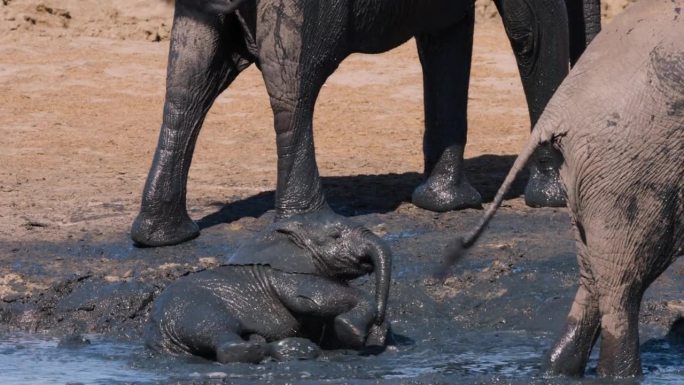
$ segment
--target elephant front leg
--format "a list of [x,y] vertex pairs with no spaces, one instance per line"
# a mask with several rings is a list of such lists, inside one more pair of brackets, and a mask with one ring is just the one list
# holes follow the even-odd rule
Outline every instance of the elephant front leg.
[[315,3],[286,0],[276,5],[269,3],[259,4],[257,12],[260,19],[269,21],[261,24],[257,32],[257,44],[259,48],[259,61],[274,115],[274,123],[278,156],[276,198],[275,206],[277,219],[289,217],[298,214],[315,211],[327,207],[316,162],[313,138],[313,112],[317,96],[326,79],[336,66],[335,56],[330,53],[334,48],[321,43],[325,36],[317,30],[320,26],[314,21],[304,25],[304,15]]
[[640,355],[638,326],[639,310],[641,299],[641,294],[630,290],[625,290],[621,288],[601,298],[601,339],[599,360],[597,370],[599,376],[610,377],[630,377],[642,375]]
[[[563,0],[496,0],[496,4],[503,21],[508,36],[515,54],[528,105],[531,122],[534,126],[554,92],[568,73],[569,65],[569,45],[567,12]],[[534,207],[553,207],[564,206],[566,202],[558,171],[563,160],[561,154],[549,144],[539,146],[529,165],[530,177],[525,190],[525,200],[528,205]]]
[[277,172],[276,203],[276,218],[280,219],[299,214],[317,211],[328,207],[323,194],[322,185],[316,162],[312,128],[313,102],[309,103],[299,104],[294,100],[290,103],[271,97],[274,111],[278,159]]
[[214,100],[250,62],[240,59],[236,49],[240,35],[232,18],[225,20],[214,14],[208,14],[186,5],[186,1],[177,1],[168,64],[166,97],[162,124],[158,144],[143,192],[140,212],[132,225],[131,236],[136,244],[142,246],[160,246],[176,244],[197,237],[200,228],[190,219],[186,209],[186,183],[194,149],[198,134],[206,114]]
[[474,17],[471,11],[466,18],[457,24],[443,31],[417,36],[417,41],[424,79],[425,121],[425,130],[423,146],[425,167],[424,171],[425,181],[415,189],[412,200],[415,205],[433,211],[445,211],[466,208],[477,208],[481,206],[481,196],[468,182],[464,173],[463,158],[467,132],[467,105],[472,49],[472,41]]
[[[388,326],[384,323],[376,326],[373,323],[376,314],[374,301],[365,293],[355,288],[347,288],[349,292],[349,296],[354,299],[354,304],[349,310],[335,317],[334,324],[335,333],[338,340],[345,345],[354,349],[360,349],[366,346],[367,338],[372,335],[375,341],[367,341],[375,345],[384,345],[386,334],[388,330]],[[384,332],[380,336],[378,332],[370,333],[376,329]]]
[[[286,307],[295,314],[323,319],[333,319],[333,326],[337,342],[342,346],[357,349],[363,348],[376,318],[376,306],[374,300],[361,290],[327,278],[306,274],[286,274],[279,277],[274,285]],[[389,329],[385,326],[385,332]]]

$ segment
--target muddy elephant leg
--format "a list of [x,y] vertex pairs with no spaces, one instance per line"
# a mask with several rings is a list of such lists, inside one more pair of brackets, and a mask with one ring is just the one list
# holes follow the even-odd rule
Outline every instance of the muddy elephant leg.
[[629,287],[610,288],[611,291],[600,298],[601,324],[601,339],[599,359],[597,370],[599,376],[614,377],[628,377],[641,375],[642,371],[640,358],[638,324],[639,311],[642,293]]
[[[508,36],[515,54],[527,101],[532,126],[534,126],[554,92],[568,73],[569,65],[569,51],[567,19],[567,12],[563,0],[496,0],[496,5],[501,15]],[[527,205],[535,207],[553,207],[565,205],[565,195],[558,172],[562,159],[561,154],[550,145],[540,145],[529,164],[530,178],[525,190],[525,198]]]
[[240,32],[234,19],[205,14],[186,4],[188,1],[176,1],[176,6],[167,73],[167,84],[163,118],[158,144],[143,192],[140,212],[132,225],[131,236],[136,244],[142,246],[160,246],[176,244],[197,237],[200,228],[190,219],[186,209],[186,182],[197,137],[206,114],[214,100],[249,63],[238,54]]
[[[243,332],[241,323],[228,309],[222,300],[214,296],[208,296],[201,290],[193,293],[191,288],[182,292],[168,293],[165,299],[164,312],[154,312],[152,316],[160,318],[158,329],[165,338],[163,345],[168,346],[174,345],[187,352],[224,363],[229,362],[259,362],[267,355],[268,347],[264,339],[254,338],[248,340],[242,339]],[[158,342],[148,339],[147,344],[151,346]],[[156,334],[152,334],[147,338],[155,338]],[[204,298],[197,302],[196,298]]]
[[565,330],[553,347],[546,358],[545,369],[551,373],[579,377],[583,375],[589,356],[597,338],[600,326],[600,316],[597,296],[590,293],[585,284],[581,284],[578,290],[566,323]]
[[[257,31],[257,44],[259,48],[259,63],[270,99],[273,112],[278,156],[276,198],[275,206],[277,219],[327,208],[316,162],[312,128],[314,107],[318,94],[327,77],[332,73],[346,53],[339,50],[337,46],[343,40],[338,36],[326,36],[335,31],[327,27],[339,21],[320,19],[335,16],[318,14],[317,3],[291,0],[282,0],[278,6],[268,3],[258,6],[258,18],[274,22],[262,24],[262,28]],[[316,14],[317,22],[304,23],[305,15]]]
[[416,37],[423,71],[425,110],[425,131],[423,143],[424,157],[424,182],[415,189],[412,200],[415,205],[433,211],[444,211],[481,206],[481,196],[468,182],[464,174],[463,158],[467,132],[467,104],[471,62],[474,16],[471,11],[463,21],[440,32],[420,35]]
[[374,300],[363,291],[324,277],[309,275],[298,274],[293,277],[289,274],[279,277],[274,286],[284,304],[292,313],[307,316],[334,319],[334,326],[336,337],[344,346],[357,349],[363,347],[376,315],[376,308]]
[[237,362],[252,363],[259,363],[270,353],[270,349],[263,338],[257,335],[252,335],[247,341],[235,333],[225,332],[215,336],[216,341],[215,345],[216,357],[216,361],[223,363]]
[[320,347],[310,340],[305,338],[294,337],[290,337],[269,344],[269,356],[278,361],[304,360],[315,359],[320,355]]
[[600,31],[601,27],[601,17],[600,0],[565,0],[568,14],[569,29],[570,57],[571,64],[573,67],[587,46]]

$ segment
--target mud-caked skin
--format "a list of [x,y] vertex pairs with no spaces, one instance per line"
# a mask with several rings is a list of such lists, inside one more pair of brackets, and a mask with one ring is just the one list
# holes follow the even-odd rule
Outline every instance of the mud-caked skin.
[[[276,211],[278,219],[326,207],[314,153],[312,121],[314,107],[320,88],[344,58],[354,52],[375,53],[387,51],[416,36],[424,75],[425,103],[425,134],[424,138],[425,180],[413,193],[414,204],[430,210],[442,211],[481,206],[481,196],[468,182],[462,169],[467,127],[466,109],[471,60],[474,17],[473,0],[352,0],[330,1],[268,0],[176,0],[171,39],[163,120],[158,145],[143,193],[141,210],[132,227],[132,239],[140,246],[159,246],[179,243],[197,236],[200,230],[186,212],[186,182],[197,137],[206,114],[214,100],[250,63],[255,63],[262,72],[273,110],[278,154],[278,172],[276,194]],[[533,123],[537,118],[553,92],[567,73],[569,58],[568,11],[572,11],[571,32],[584,42],[590,13],[576,7],[567,9],[563,0],[497,0],[497,4],[516,55]],[[529,203],[536,206],[561,205],[565,200],[558,193],[557,165],[541,154],[533,163],[532,180],[527,194]],[[584,0],[597,5],[599,0]],[[576,0],[567,0],[569,8]]]
[[[155,301],[145,338],[147,346],[157,350],[179,353],[186,352],[222,362],[259,362],[268,356],[278,360],[314,358],[318,355],[320,342],[332,346],[360,349],[365,347],[377,349],[384,346],[389,328],[385,315],[390,282],[391,258],[389,249],[378,237],[356,224],[317,212],[297,216],[278,222],[240,247],[227,265],[185,276],[168,286]],[[349,285],[347,281],[375,272],[375,297]]]
[[517,173],[541,143],[550,144],[559,149],[564,159],[561,174],[576,235],[580,277],[579,287],[567,320],[565,331],[548,355],[547,366],[550,372],[579,376],[583,374],[589,356],[599,334],[601,338],[598,374],[604,376],[633,376],[641,374],[638,327],[639,310],[644,290],[679,256],[684,255],[684,91],[684,0],[653,0],[635,3],[612,22],[609,29],[599,34],[553,97],[533,131],[531,138],[478,227],[466,238],[450,245],[450,261],[456,261],[463,249],[473,244],[491,218]]

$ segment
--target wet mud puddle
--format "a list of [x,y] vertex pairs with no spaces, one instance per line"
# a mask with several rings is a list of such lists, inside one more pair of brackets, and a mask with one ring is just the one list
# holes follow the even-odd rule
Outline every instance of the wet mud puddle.
[[[332,351],[316,361],[269,362],[259,365],[236,364],[220,365],[196,358],[173,358],[154,356],[140,344],[116,342],[100,339],[96,336],[87,337],[92,343],[67,347],[61,346],[58,340],[25,334],[0,335],[0,372],[2,385],[83,384],[111,385],[120,384],[268,383],[309,384],[318,383],[349,384],[385,383],[389,384],[414,383],[436,384],[440,383],[493,384],[522,383],[587,384],[602,383],[591,369],[583,381],[558,378],[544,378],[539,371],[544,350],[551,344],[552,336],[545,334],[532,335],[525,332],[492,332],[486,334],[469,331],[449,340],[404,343],[395,351],[376,356],[362,356]],[[684,383],[684,351],[672,348],[665,340],[651,340],[642,346],[645,377],[638,383],[671,385]],[[590,361],[589,368],[596,367],[596,356]]]

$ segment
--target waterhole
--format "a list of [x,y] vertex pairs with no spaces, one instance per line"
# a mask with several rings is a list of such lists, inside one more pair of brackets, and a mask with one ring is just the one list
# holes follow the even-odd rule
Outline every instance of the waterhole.
[[[377,356],[361,356],[354,352],[327,352],[316,361],[268,362],[258,365],[239,364],[221,365],[193,357],[170,357],[153,354],[138,343],[119,342],[103,339],[97,336],[85,336],[91,343],[68,347],[62,347],[57,339],[27,334],[13,334],[0,337],[0,371],[3,385],[94,384],[101,385],[190,383],[222,383],[315,383],[319,381],[327,383],[364,384],[386,380],[382,383],[433,383],[484,384],[531,383],[578,384],[577,380],[558,378],[546,378],[541,374],[540,365],[544,352],[552,342],[552,335],[534,335],[524,332],[466,332],[448,339],[404,342],[395,349]],[[641,384],[674,385],[684,383],[684,355],[681,348],[674,347],[664,340],[651,340],[642,346],[642,358],[645,376]],[[596,358],[595,353],[590,361],[587,377],[578,383],[606,383],[597,379],[595,374]]]

